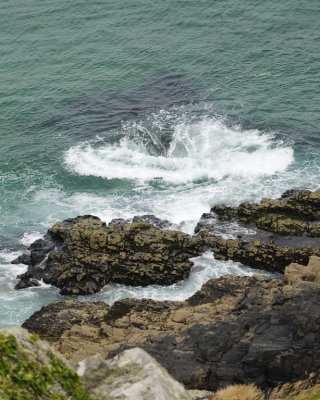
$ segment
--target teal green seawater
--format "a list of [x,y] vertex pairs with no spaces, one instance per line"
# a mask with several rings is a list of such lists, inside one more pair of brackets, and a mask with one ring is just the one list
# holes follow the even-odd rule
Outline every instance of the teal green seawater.
[[[4,0],[0,4],[0,67],[1,85],[0,110],[0,327],[18,324],[42,305],[59,298],[54,288],[43,286],[18,292],[14,290],[15,277],[24,267],[10,265],[10,261],[34,239],[41,236],[51,224],[60,219],[91,212],[107,220],[117,217],[129,218],[136,214],[151,213],[168,219],[190,234],[201,214],[218,202],[237,203],[243,200],[256,200],[263,196],[277,196],[285,190],[293,187],[319,189],[319,160],[320,38],[319,31],[320,3],[316,0],[302,3],[296,0],[245,1],[167,0],[158,3],[146,0],[130,1],[84,1],[62,2]],[[147,290],[109,286],[99,297],[109,302],[124,295],[149,296],[156,298],[183,298],[198,288],[202,281],[226,268],[207,255],[199,270],[188,282],[169,289],[151,288]],[[245,270],[233,265],[240,274]]]

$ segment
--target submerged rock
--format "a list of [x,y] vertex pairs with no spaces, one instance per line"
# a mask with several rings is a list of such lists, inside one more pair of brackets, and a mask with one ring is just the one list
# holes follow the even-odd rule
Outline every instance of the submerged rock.
[[73,314],[72,309],[83,308],[90,312],[82,302],[63,302],[44,307],[23,324],[25,328],[50,336],[55,348],[73,363],[97,353],[111,357],[125,349],[138,346],[145,350],[164,366],[172,376],[188,388],[212,390],[234,383],[246,383],[251,382],[261,387],[275,386],[279,384],[305,378],[305,372],[317,371],[320,367],[320,294],[319,287],[301,284],[291,284],[292,280],[288,274],[288,278],[276,279],[265,277],[245,277],[227,276],[207,282],[195,295],[183,302],[161,302],[129,299],[116,302],[110,308],[106,305],[100,316],[93,313],[92,323],[89,317],[79,322],[71,318],[57,336],[54,330],[56,309],[65,310],[65,316]]

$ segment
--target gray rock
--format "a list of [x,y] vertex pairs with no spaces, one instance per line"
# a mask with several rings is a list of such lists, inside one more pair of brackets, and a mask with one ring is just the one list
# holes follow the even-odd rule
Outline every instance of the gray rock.
[[197,391],[190,393],[179,383],[172,378],[165,369],[158,364],[154,359],[143,350],[139,348],[134,348],[125,351],[110,360],[106,360],[98,355],[93,356],[79,363],[76,368],[78,373],[82,378],[85,385],[93,398],[101,400],[151,400],[191,400],[203,398],[210,392]]

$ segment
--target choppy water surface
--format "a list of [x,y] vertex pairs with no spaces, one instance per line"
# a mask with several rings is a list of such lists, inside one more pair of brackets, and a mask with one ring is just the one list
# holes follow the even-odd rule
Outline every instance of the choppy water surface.
[[[256,201],[263,196],[277,196],[290,187],[319,189],[319,128],[320,69],[318,25],[320,6],[316,0],[302,4],[296,0],[263,2],[205,1],[197,2],[173,0],[156,3],[143,0],[136,2],[75,1],[71,3],[31,1],[26,4],[13,0],[0,3],[0,58],[1,87],[0,108],[0,327],[18,325],[42,305],[61,298],[55,289],[45,285],[21,291],[14,291],[15,275],[24,271],[25,266],[9,264],[13,258],[57,220],[82,214],[96,214],[107,221],[116,217],[129,218],[137,214],[151,213],[176,223],[183,231],[191,233],[201,214],[217,203],[236,204],[244,200]],[[188,297],[208,279],[227,273],[248,274],[253,272],[238,264],[218,262],[209,254],[197,259],[190,279],[170,287],[133,288],[111,285],[90,299],[110,302],[129,296],[163,299],[182,299]]]

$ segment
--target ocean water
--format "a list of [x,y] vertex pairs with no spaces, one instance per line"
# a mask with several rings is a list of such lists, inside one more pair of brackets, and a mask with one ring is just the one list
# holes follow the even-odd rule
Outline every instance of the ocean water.
[[[303,4],[297,0],[237,2],[233,0],[217,1],[165,0],[157,3],[146,0],[130,1],[78,1],[68,2],[31,0],[26,3],[11,0],[0,3],[0,274],[0,328],[20,324],[43,305],[62,298],[55,289],[46,285],[20,291],[14,291],[15,276],[27,268],[22,265],[11,265],[10,261],[23,251],[32,241],[42,236],[53,223],[64,218],[91,213],[106,220],[150,213],[169,220],[185,232],[192,233],[201,214],[217,203],[237,204],[243,200],[256,201],[265,196],[277,197],[288,188],[319,189],[320,63],[318,22],[320,13],[320,2],[311,0]],[[127,288],[120,285],[110,285],[100,293],[82,301],[103,300],[109,303],[128,296],[162,299],[182,299],[188,297],[208,279],[228,273],[253,274],[252,270],[238,264],[217,262],[210,252],[197,259],[190,279],[170,287]]]

